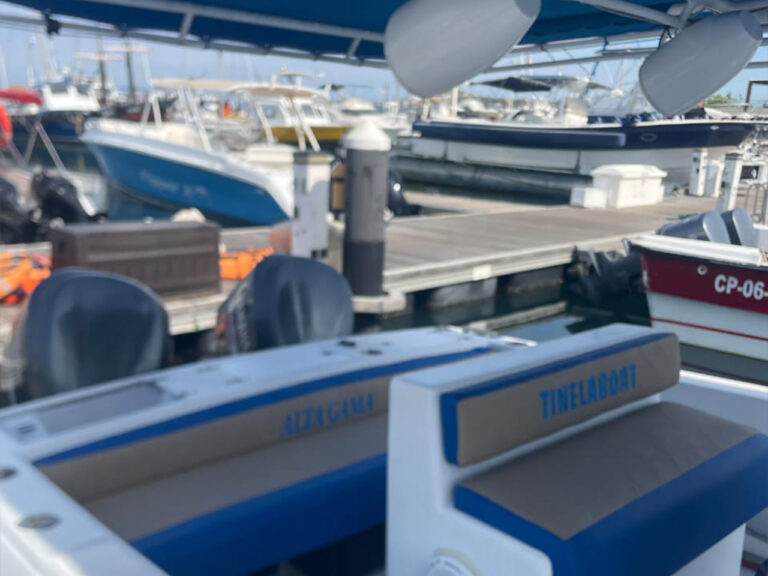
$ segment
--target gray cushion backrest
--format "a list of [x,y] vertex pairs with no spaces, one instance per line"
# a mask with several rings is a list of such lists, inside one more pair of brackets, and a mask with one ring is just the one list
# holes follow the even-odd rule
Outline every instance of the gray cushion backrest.
[[536,353],[543,359],[531,365],[512,365],[509,374],[446,393],[441,396],[441,409],[446,460],[461,467],[479,462],[626,404],[655,394],[676,384],[679,378],[680,363],[679,344],[676,335],[644,328],[613,325],[609,327],[540,345]]

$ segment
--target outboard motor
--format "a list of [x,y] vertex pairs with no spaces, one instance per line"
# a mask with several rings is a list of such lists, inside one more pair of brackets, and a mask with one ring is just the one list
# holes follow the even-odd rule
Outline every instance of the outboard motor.
[[10,182],[0,179],[0,243],[26,243],[35,241],[37,226],[28,213],[21,204],[16,189]]
[[88,222],[90,218],[85,208],[82,204],[78,196],[77,190],[73,184],[62,175],[51,171],[44,171],[35,175],[32,182],[32,189],[40,209],[43,220],[49,221],[59,219],[66,223],[77,223]]
[[220,308],[217,327],[216,354],[233,354],[274,347],[345,336],[352,333],[354,320],[351,291],[345,279],[332,268],[315,260],[275,254],[265,259],[239,284]]
[[658,232],[660,235],[708,241],[727,244],[731,243],[729,235],[723,220],[717,211],[711,211],[692,216],[676,222],[665,225]]
[[738,207],[731,211],[722,213],[721,216],[726,227],[731,243],[735,245],[746,246],[755,246],[755,230],[754,223],[748,212],[743,207]]
[[27,300],[15,325],[10,344],[5,349],[0,368],[0,387],[11,403],[35,399],[158,369],[168,365],[171,351],[167,314],[157,297],[146,287],[128,278],[108,273],[72,268],[55,272],[38,286]]
[[409,203],[405,197],[404,192],[403,180],[399,173],[394,170],[390,169],[389,174],[388,199],[388,209],[396,216],[407,216],[418,215],[421,211],[421,206]]

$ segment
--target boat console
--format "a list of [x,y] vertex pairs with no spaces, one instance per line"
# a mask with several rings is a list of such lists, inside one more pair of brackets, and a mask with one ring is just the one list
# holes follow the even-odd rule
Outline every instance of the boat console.
[[539,345],[525,354],[500,354],[399,377],[392,385],[390,410],[388,500],[388,569],[391,574],[463,575],[508,573],[512,566],[519,576],[577,575],[582,576],[685,576],[704,574],[739,574],[746,522],[768,507],[768,438],[757,431],[672,402],[660,402],[659,393],[676,385],[679,377],[679,346],[675,335],[638,327],[618,325]]

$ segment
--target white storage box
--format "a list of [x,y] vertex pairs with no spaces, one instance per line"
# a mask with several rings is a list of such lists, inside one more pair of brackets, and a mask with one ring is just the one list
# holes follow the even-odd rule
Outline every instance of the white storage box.
[[570,204],[573,206],[587,208],[606,208],[607,202],[607,193],[603,190],[592,187],[574,187],[571,191]]
[[657,204],[663,200],[664,191],[662,181],[667,175],[667,173],[653,166],[645,165],[608,165],[592,169],[593,187],[606,192],[608,208],[619,208]]

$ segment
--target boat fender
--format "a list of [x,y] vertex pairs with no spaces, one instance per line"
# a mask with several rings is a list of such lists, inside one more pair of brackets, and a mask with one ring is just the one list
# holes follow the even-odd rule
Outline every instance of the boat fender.
[[4,106],[0,103],[0,149],[7,147],[12,140],[12,136],[13,132],[11,119],[7,111]]

